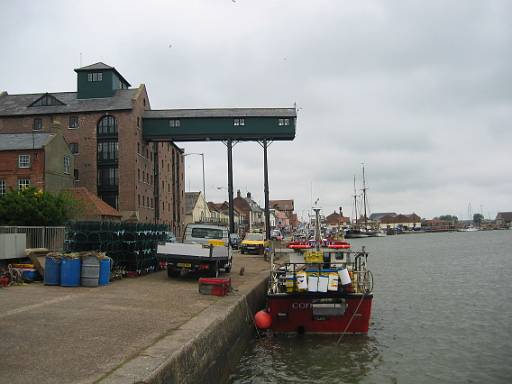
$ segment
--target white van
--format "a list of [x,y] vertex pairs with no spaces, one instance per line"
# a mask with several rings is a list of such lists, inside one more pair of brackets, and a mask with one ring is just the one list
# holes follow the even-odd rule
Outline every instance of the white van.
[[228,228],[222,226],[207,224],[188,224],[185,229],[183,240],[183,243],[190,244],[208,244],[208,240],[223,240],[225,245],[228,246],[229,238]]

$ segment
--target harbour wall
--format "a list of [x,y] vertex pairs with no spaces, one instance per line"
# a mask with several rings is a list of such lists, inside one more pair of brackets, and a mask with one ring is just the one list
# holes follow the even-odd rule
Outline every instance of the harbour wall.
[[181,326],[167,333],[158,341],[118,368],[102,379],[96,382],[104,384],[133,383],[161,384],[178,383],[221,383],[227,379],[230,369],[236,365],[254,334],[253,314],[264,306],[268,276],[265,272],[253,280],[251,286],[241,292],[234,292],[225,297],[220,297],[214,305],[210,306]]

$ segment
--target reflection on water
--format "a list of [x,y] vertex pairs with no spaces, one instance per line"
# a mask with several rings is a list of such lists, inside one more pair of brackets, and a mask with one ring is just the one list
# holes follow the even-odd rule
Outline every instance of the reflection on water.
[[325,336],[314,335],[270,337],[254,340],[235,371],[230,377],[229,383],[491,383],[511,383],[512,376],[512,231],[493,231],[487,232],[425,234],[394,236],[383,238],[355,239],[351,241],[355,250],[365,245],[370,253],[369,265],[374,275],[375,285],[371,324],[368,336],[354,335],[344,337],[342,343],[337,345],[337,335]]
[[359,383],[373,369],[381,362],[377,340],[373,337],[358,335],[345,335],[340,344],[337,344],[338,335],[316,335],[286,336],[282,335],[278,337],[264,337],[253,341],[250,347],[251,354],[243,357],[240,363],[240,371],[230,377],[230,383],[314,383],[319,381],[334,383]]

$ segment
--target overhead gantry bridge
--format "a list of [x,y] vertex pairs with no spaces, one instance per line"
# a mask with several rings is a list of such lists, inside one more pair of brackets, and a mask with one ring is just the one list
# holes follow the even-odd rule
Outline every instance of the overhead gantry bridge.
[[264,151],[264,167],[265,223],[267,240],[270,236],[268,168],[267,148],[272,141],[291,141],[295,139],[297,113],[295,108],[228,108],[226,109],[178,109],[145,111],[143,118],[143,136],[146,141],[156,142],[219,141],[226,144],[228,161],[228,185],[230,233],[234,233],[233,183],[232,150],[234,143],[242,141],[254,141],[260,143]]

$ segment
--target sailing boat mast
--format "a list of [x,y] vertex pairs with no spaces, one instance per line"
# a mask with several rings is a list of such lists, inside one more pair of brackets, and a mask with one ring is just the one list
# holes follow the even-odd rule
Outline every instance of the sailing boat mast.
[[357,206],[357,200],[356,183],[356,177],[354,174],[354,196],[353,194],[354,200],[354,204],[355,220],[354,224],[357,225],[358,221]]
[[363,189],[362,187],[363,197],[364,214],[365,230],[369,229],[368,228],[367,217],[367,201],[366,190],[367,190],[365,182],[365,172],[364,163],[362,163],[363,179]]

